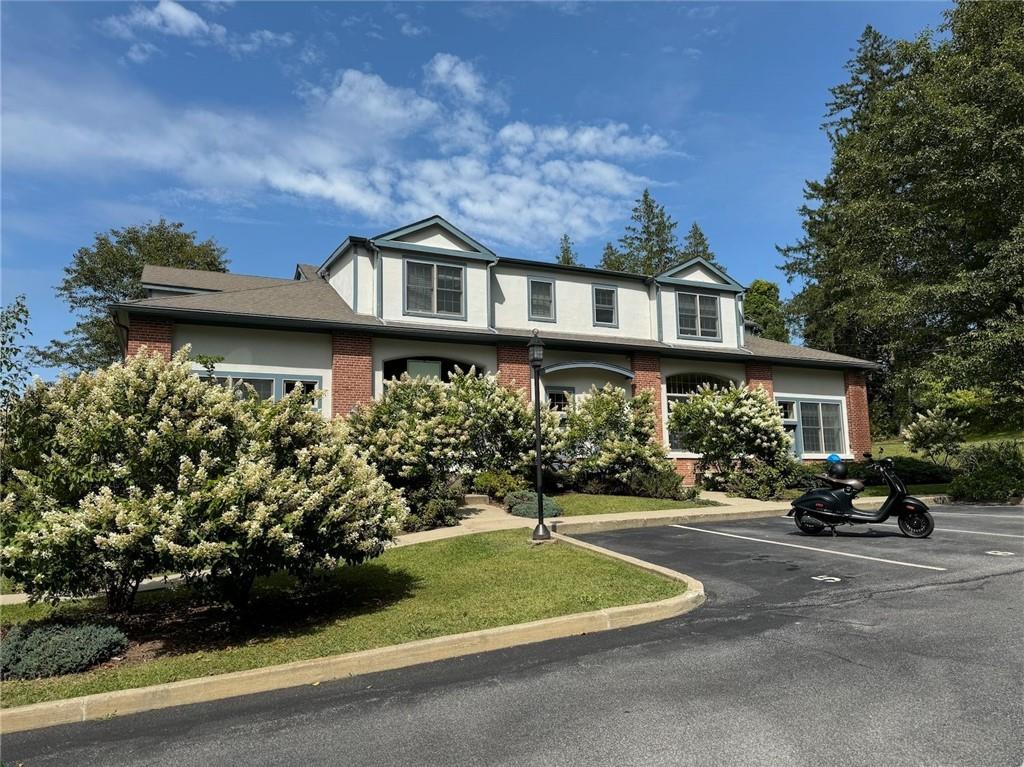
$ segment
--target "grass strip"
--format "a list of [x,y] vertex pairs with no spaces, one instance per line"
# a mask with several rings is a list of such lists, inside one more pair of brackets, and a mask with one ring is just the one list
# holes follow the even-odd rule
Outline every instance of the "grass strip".
[[722,505],[716,502],[702,499],[686,501],[627,496],[578,493],[567,493],[556,497],[556,501],[562,509],[562,516],[577,516],[629,512],[639,512],[695,508]]
[[37,680],[4,681],[1,706],[7,707],[182,680],[380,647],[416,640],[667,598],[683,592],[686,586],[627,564],[559,542],[537,546],[529,544],[526,531],[515,530],[465,536],[390,550],[374,562],[335,570],[316,590],[297,593],[284,577],[259,582],[250,620],[239,622],[221,608],[202,606],[186,588],[140,594],[136,613],[117,621],[102,615],[99,600],[79,600],[53,608],[43,605],[4,606],[0,619],[6,625],[37,619],[69,621],[94,620],[119,623],[134,643],[124,659],[84,673]]

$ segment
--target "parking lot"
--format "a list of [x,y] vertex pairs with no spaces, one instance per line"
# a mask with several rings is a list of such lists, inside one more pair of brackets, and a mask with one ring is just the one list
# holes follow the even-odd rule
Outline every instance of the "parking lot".
[[936,509],[936,530],[929,540],[908,540],[892,525],[849,528],[836,537],[801,535],[790,518],[622,530],[580,538],[691,574],[704,582],[709,600],[702,608],[677,618],[310,686],[10,735],[4,739],[3,758],[11,764],[205,767],[211,764],[373,764],[400,767],[441,764],[565,767],[587,764],[657,767],[863,767],[1020,767],[1024,754],[1024,509],[1017,507],[950,507]]
[[1003,506],[952,506],[933,509],[937,528],[929,539],[912,539],[902,536],[894,520],[880,525],[841,526],[835,535],[808,536],[798,531],[792,519],[784,516],[737,522],[643,528],[580,536],[584,540],[693,575],[704,581],[709,597],[709,606],[724,607],[740,602],[749,605],[796,601],[818,595],[831,600],[859,590],[884,591],[889,586],[902,588],[910,585],[953,582],[968,577],[1019,571],[1024,565],[1024,508]]

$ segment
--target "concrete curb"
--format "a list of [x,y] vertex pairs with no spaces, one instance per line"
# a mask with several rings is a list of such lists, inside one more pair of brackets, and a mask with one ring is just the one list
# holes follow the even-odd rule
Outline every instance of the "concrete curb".
[[687,575],[592,545],[556,535],[562,542],[622,561],[687,585],[684,594],[654,602],[617,607],[418,641],[358,652],[151,686],[97,694],[0,710],[0,734],[92,720],[312,684],[543,641],[620,628],[676,617],[696,609],[706,600],[703,584]]

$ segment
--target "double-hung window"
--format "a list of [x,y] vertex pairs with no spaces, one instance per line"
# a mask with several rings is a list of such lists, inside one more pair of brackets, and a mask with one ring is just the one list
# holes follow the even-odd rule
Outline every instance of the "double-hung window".
[[712,294],[677,291],[676,296],[678,320],[678,337],[683,338],[691,338],[707,340],[721,340],[720,317],[720,302],[718,296]]
[[464,270],[463,266],[420,261],[406,260],[405,265],[406,290],[405,301],[406,313],[413,314],[464,318],[465,314],[464,307]]
[[598,326],[618,327],[617,307],[617,288],[613,286],[606,286],[594,285],[593,290],[593,325]]
[[529,320],[555,322],[555,283],[551,280],[530,277],[528,281],[529,301]]
[[255,377],[215,376],[215,380],[218,384],[226,386],[233,390],[238,399],[246,399],[251,397],[264,400],[274,400],[275,393],[274,378]]
[[841,409],[839,403],[809,402],[800,402],[801,435],[804,453],[838,453],[843,451],[843,435]]
[[793,440],[793,452],[797,455],[844,453],[845,444],[842,408],[840,402],[807,401],[785,398],[781,398],[777,400],[784,427]]

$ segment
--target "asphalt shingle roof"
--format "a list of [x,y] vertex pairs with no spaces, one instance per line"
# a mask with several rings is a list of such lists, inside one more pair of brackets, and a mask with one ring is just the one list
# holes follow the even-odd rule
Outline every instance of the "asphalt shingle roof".
[[[370,332],[397,334],[403,330],[417,335],[437,336],[439,340],[446,336],[494,341],[501,339],[528,339],[532,331],[522,328],[474,328],[442,329],[435,325],[403,321],[384,322],[373,315],[355,313],[344,299],[318,274],[315,265],[299,264],[296,271],[303,279],[289,280],[214,272],[146,266],[143,273],[143,282],[215,292],[188,293],[117,304],[111,308],[130,312],[168,314],[194,318],[236,318],[254,322],[261,320],[286,322],[292,326],[307,322],[333,327],[358,326]],[[606,335],[551,332],[545,331],[542,336],[547,342],[585,346],[602,345],[612,349],[646,349],[668,355],[737,360],[764,359],[777,363],[809,366],[873,368],[875,363],[821,350],[769,340],[747,332],[744,348],[723,348],[709,344],[699,348],[668,344],[657,340]]]

